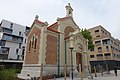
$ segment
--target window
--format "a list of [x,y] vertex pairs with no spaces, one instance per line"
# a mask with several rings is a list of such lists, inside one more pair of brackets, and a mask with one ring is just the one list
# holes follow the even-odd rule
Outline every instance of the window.
[[5,46],[6,41],[2,40],[0,42],[0,46]]
[[101,50],[103,48],[99,47],[98,46],[98,50]]
[[13,30],[8,28],[3,27],[1,30],[1,32],[10,33],[11,34]]
[[103,45],[107,45],[111,44],[110,41],[110,39],[104,39],[106,40],[102,40]]
[[99,30],[95,30],[95,33],[99,32]]
[[10,28],[13,28],[13,23],[11,23],[10,26]]
[[104,54],[106,57],[112,55],[110,53],[106,53]]
[[108,45],[107,47],[106,45],[106,49],[109,49]]
[[109,48],[110,47],[106,46],[106,51],[109,52]]
[[32,38],[32,48],[34,44],[34,35]]
[[26,42],[26,37],[24,42],[25,44]]
[[21,31],[19,31],[19,36],[21,36]]
[[31,48],[31,40],[29,43],[29,52]]
[[100,37],[100,35],[95,36],[98,37]]
[[19,50],[21,47],[21,43],[19,43]]
[[97,57],[102,57],[104,55],[102,54],[97,54]]
[[1,47],[0,52],[3,54],[8,54],[9,52],[9,48],[7,47]]
[[35,42],[34,49],[36,49],[37,43],[37,38],[35,38]]
[[95,45],[98,46],[102,45],[101,44],[101,41],[95,41]]
[[17,59],[18,61],[20,56],[18,55],[17,55]]
[[20,50],[16,49],[16,55],[18,55],[18,51]]
[[94,58],[94,55],[90,55],[90,58]]
[[94,50],[94,48],[90,49],[91,52],[95,51]]
[[98,53],[102,53],[102,47],[98,47]]

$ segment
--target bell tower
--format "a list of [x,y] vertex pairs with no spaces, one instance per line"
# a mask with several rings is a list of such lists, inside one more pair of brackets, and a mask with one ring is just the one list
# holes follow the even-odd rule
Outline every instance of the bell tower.
[[69,16],[73,17],[73,10],[69,2],[68,5],[65,6],[66,10],[66,17],[71,17]]

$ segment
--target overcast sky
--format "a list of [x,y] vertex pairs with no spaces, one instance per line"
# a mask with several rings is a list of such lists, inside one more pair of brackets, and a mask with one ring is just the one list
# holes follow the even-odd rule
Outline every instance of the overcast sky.
[[69,3],[71,3],[71,5],[74,11],[73,12],[73,16],[75,21],[81,29],[82,28],[88,28],[86,29],[93,27],[97,25],[101,25],[110,32],[111,32],[112,36],[116,38],[120,39],[120,34],[119,36],[120,28],[120,0],[0,0],[0,20],[4,19],[16,23],[26,26],[31,26],[32,23],[34,19],[35,15],[39,15],[39,20],[43,21],[47,21],[49,24],[49,25],[55,22],[57,18],[58,17],[62,17],[66,16],[65,6]]

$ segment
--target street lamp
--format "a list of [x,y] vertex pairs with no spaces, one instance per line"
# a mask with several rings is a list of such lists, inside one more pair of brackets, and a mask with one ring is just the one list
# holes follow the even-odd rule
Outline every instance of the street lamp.
[[73,44],[74,42],[74,37],[73,36],[75,35],[71,34],[70,37],[70,47],[69,47],[71,55],[71,67],[72,73],[71,71],[72,80],[73,80],[73,57],[72,52],[74,48]]

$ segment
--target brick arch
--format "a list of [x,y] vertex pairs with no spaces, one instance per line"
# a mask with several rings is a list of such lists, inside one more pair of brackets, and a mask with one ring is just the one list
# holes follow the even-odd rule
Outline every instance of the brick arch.
[[69,37],[70,32],[74,32],[75,31],[71,26],[67,26],[64,31],[65,36],[64,37],[65,39]]

